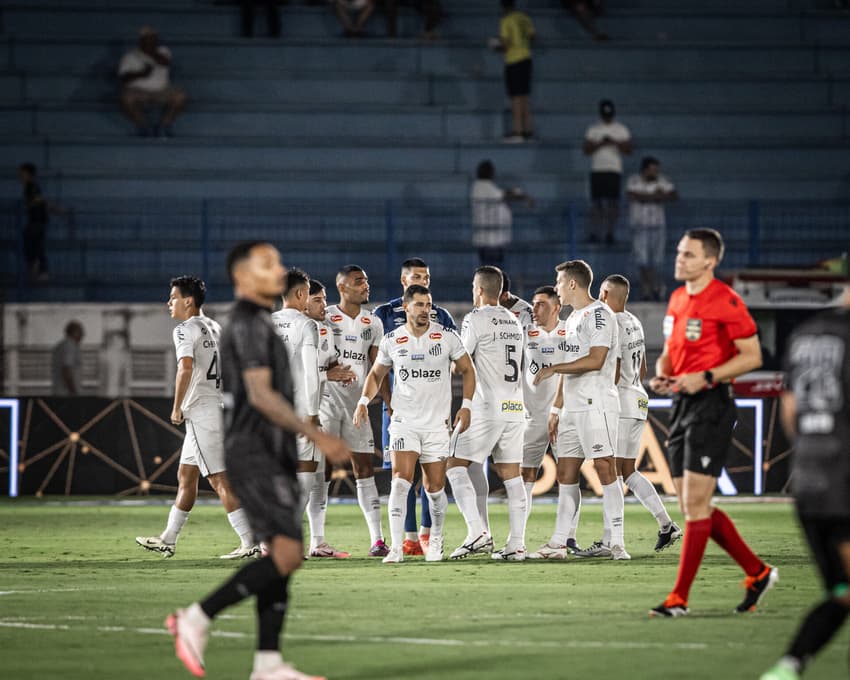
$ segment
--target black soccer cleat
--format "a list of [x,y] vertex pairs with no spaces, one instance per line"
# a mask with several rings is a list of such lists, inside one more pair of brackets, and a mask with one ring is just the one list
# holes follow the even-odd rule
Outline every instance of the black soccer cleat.
[[659,531],[657,541],[654,550],[656,552],[660,552],[666,548],[674,544],[683,534],[682,530],[674,523],[671,523],[666,531]]
[[685,603],[679,602],[673,602],[669,597],[666,601],[649,611],[649,616],[655,618],[674,618],[686,616],[689,614],[689,610]]
[[763,570],[757,577],[747,577],[744,582],[746,590],[744,600],[734,609],[738,613],[742,613],[755,611],[757,606],[767,591],[779,580],[778,570],[766,564]]

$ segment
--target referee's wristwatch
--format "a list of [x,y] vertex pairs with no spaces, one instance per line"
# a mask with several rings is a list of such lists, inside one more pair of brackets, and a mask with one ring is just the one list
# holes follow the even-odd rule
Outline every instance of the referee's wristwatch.
[[712,370],[704,370],[703,376],[707,384],[707,388],[714,384],[714,378]]

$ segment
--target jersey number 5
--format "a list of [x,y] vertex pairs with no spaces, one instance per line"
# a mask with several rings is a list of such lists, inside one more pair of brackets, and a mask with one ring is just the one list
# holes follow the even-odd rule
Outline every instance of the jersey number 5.
[[214,351],[213,357],[207,372],[206,377],[207,380],[215,380],[216,389],[221,389],[221,379],[220,374],[218,368],[218,353]]
[[506,355],[506,364],[512,372],[504,374],[504,380],[507,382],[517,382],[519,374],[519,367],[516,360],[513,355],[516,351],[516,345],[505,345]]

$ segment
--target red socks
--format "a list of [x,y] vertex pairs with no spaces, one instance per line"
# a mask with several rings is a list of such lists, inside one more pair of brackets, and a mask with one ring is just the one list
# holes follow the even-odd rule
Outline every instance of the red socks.
[[731,519],[722,510],[715,508],[711,516],[711,538],[727,552],[742,568],[748,576],[758,576],[763,570],[765,565],[753,552],[740,535]]
[[687,603],[690,589],[701,563],[709,538],[712,534],[712,519],[706,519],[686,522],[683,544],[680,556],[679,568],[676,582],[670,596],[680,598],[682,605]]

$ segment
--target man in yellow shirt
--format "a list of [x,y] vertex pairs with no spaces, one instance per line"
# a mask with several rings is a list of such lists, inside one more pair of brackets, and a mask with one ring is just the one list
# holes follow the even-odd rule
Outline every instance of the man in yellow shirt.
[[512,120],[512,130],[505,138],[505,143],[521,143],[533,136],[532,119],[530,105],[532,70],[531,43],[535,36],[534,26],[528,15],[516,9],[514,0],[501,0],[502,14],[498,42],[494,41],[494,48],[498,51],[504,52],[505,66],[505,79],[508,95],[511,100]]

